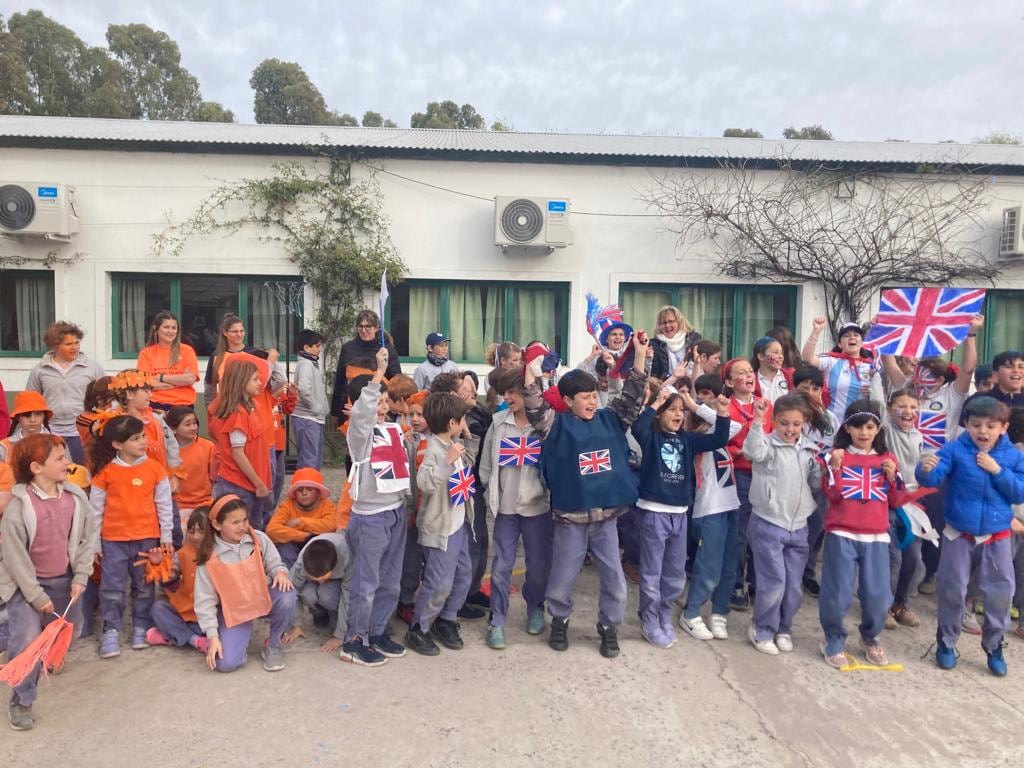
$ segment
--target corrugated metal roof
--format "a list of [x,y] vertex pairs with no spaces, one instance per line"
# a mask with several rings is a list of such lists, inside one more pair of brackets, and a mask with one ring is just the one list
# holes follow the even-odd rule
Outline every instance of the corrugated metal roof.
[[119,143],[211,151],[266,153],[279,148],[329,147],[368,151],[376,154],[401,153],[481,156],[492,154],[540,161],[557,157],[578,162],[606,162],[611,159],[641,161],[727,158],[774,159],[785,157],[804,162],[863,163],[914,166],[923,163],[957,163],[975,167],[1024,167],[1024,146],[879,142],[815,141],[633,135],[542,133],[318,126],[253,125],[56,117],[0,116],[0,145],[21,146],[65,144],[78,147],[105,146]]

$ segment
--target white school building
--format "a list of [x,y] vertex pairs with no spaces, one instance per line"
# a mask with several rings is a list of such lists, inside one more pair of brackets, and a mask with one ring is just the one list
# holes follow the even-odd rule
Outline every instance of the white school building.
[[[382,168],[377,176],[393,241],[409,269],[406,281],[392,288],[387,322],[409,371],[422,359],[425,333],[438,329],[452,336],[451,355],[458,362],[484,371],[483,354],[488,342],[548,340],[570,366],[591,351],[584,320],[585,293],[622,305],[632,325],[652,330],[658,306],[676,304],[704,336],[722,343],[725,355],[749,354],[752,343],[773,325],[788,325],[801,341],[824,306],[821,285],[743,284],[716,275],[708,252],[679,250],[674,237],[640,200],[659,176],[715,167],[716,158],[826,161],[839,167],[883,166],[901,174],[950,156],[947,144],[778,141],[773,140],[187,123],[36,117],[0,117],[0,187],[21,186],[34,201],[38,220],[21,231],[8,229],[4,216],[18,218],[18,204],[0,210],[0,380],[9,393],[21,389],[43,350],[42,331],[55,319],[71,320],[87,330],[82,349],[110,372],[132,365],[154,313],[171,309],[203,361],[216,342],[214,330],[226,311],[242,315],[252,345],[283,347],[286,335],[280,296],[287,284],[303,280],[279,244],[260,240],[258,230],[193,237],[177,258],[155,256],[153,237],[188,218],[215,187],[243,179],[269,176],[280,161],[315,162],[311,147],[331,147]],[[992,206],[984,218],[983,244],[997,258],[1004,209],[1024,205],[1024,146],[959,146],[956,152],[963,162],[992,169]],[[1010,262],[1001,284],[989,293],[982,355],[1020,346],[1024,314],[1024,268]],[[537,212],[536,241],[556,243],[555,247],[500,247],[500,215],[507,202],[531,198],[542,207],[509,210],[513,238],[530,237]],[[311,322],[314,298],[307,288],[302,303]],[[368,174],[367,166],[355,163],[353,176]],[[293,332],[305,324],[300,315],[292,318]]]

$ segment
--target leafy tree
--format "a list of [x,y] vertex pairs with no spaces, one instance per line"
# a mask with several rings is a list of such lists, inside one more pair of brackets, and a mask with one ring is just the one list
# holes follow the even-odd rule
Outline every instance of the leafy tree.
[[133,100],[132,117],[160,120],[190,120],[202,103],[198,80],[182,67],[179,46],[167,34],[142,24],[112,25],[108,26],[106,37],[111,55],[121,66],[124,72],[126,90]]
[[792,127],[784,128],[783,135],[784,139],[807,140],[834,140],[833,134],[820,125],[816,124],[809,126],[805,126],[799,129]]
[[352,127],[360,125],[358,121],[352,114],[344,113],[339,115],[336,111],[330,114],[330,120],[329,124],[341,126],[347,126]]
[[494,132],[514,132],[514,127],[500,120],[496,120],[491,123],[490,130]]
[[124,74],[117,62],[113,62],[103,49],[88,47],[75,33],[36,10],[26,12],[13,14],[8,21],[9,32],[16,37],[19,43],[27,77],[29,99],[24,106],[28,114],[65,116],[130,117],[130,101],[124,88]]
[[731,137],[738,138],[763,138],[763,134],[755,129],[747,128],[728,128],[723,131],[722,136],[727,138]]
[[23,48],[18,38],[7,30],[4,18],[0,15],[0,114],[23,114],[28,110],[32,100],[29,85],[28,73],[23,56]]
[[974,143],[981,144],[992,144],[1019,145],[1022,143],[1021,136],[1004,132],[995,131],[985,136],[976,138]]
[[278,59],[266,59],[255,68],[250,79],[250,85],[254,91],[254,109],[256,122],[263,124],[325,125],[333,123],[333,117],[328,111],[322,94],[310,80],[300,65],[294,62],[285,62]]
[[482,130],[486,127],[484,119],[473,106],[467,103],[460,107],[450,99],[442,102],[428,102],[425,113],[417,112],[411,116],[410,123],[411,128],[437,128]]
[[390,119],[386,119],[378,112],[369,110],[364,113],[361,123],[363,127],[387,127],[391,128],[398,127],[396,123]]
[[233,112],[217,102],[211,101],[203,101],[191,115],[191,120],[199,122],[208,122],[235,123],[235,118]]

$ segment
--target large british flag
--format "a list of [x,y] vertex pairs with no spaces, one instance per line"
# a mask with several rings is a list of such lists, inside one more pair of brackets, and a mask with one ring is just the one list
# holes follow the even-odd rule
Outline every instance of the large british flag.
[[588,475],[611,471],[611,467],[610,451],[607,449],[590,452],[579,453],[579,467],[581,475]]
[[451,475],[448,482],[449,490],[449,496],[452,504],[456,506],[467,504],[472,496],[475,492],[475,477],[471,467],[465,467],[458,470]]
[[843,466],[840,481],[840,489],[843,499],[866,501],[887,501],[887,496],[885,492],[884,477],[882,470],[872,468]]
[[519,467],[538,464],[541,451],[541,443],[538,438],[521,436],[516,438],[502,438],[499,445],[499,456],[498,467],[504,467],[510,466]]
[[374,425],[370,463],[375,478],[377,490],[382,493],[401,491],[410,488],[411,476],[408,459],[408,455],[400,426],[394,423],[388,422]]
[[923,442],[926,448],[938,449],[944,446],[946,441],[946,416],[945,412],[932,413],[922,412],[919,415],[918,429],[922,436]]
[[899,288],[883,291],[876,323],[871,327],[864,341],[865,346],[882,354],[921,357],[938,356],[954,348],[966,338],[973,316],[982,310],[986,293],[983,289],[937,288]]

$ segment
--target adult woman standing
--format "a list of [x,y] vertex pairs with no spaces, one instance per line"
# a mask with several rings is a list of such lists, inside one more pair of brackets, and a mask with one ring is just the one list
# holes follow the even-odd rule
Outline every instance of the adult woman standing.
[[80,327],[70,322],[58,321],[49,326],[44,335],[44,341],[50,349],[30,372],[25,388],[42,394],[53,414],[50,424],[51,433],[62,437],[68,446],[72,461],[79,464],[85,464],[85,451],[75,423],[78,415],[84,411],[85,390],[91,382],[105,375],[102,367],[82,353],[80,347],[84,333]]
[[158,313],[154,318],[149,331],[147,346],[140,351],[137,362],[138,369],[151,375],[154,379],[151,406],[163,410],[180,405],[195,406],[196,394],[193,385],[199,379],[197,358],[193,347],[181,342],[181,332],[177,317],[167,310]]
[[228,355],[242,352],[253,353],[255,349],[245,344],[245,328],[242,319],[236,315],[230,313],[225,315],[218,330],[218,342],[214,352],[209,359],[204,380],[204,398],[208,409],[216,396],[218,387]]
[[[356,317],[356,336],[343,344],[340,351],[331,404],[331,413],[339,422],[344,421],[344,409],[347,399],[347,382],[346,367],[356,361],[363,361],[371,365],[381,345],[381,322],[377,314],[372,310],[364,309]],[[392,344],[385,344],[388,351],[388,365],[384,377],[390,378],[401,373],[401,367],[398,354]]]
[[658,311],[656,324],[658,329],[658,335],[651,340],[650,346],[653,351],[653,357],[650,374],[663,380],[669,376],[679,364],[687,359],[691,350],[702,337],[693,327],[679,309],[673,306],[664,306]]

